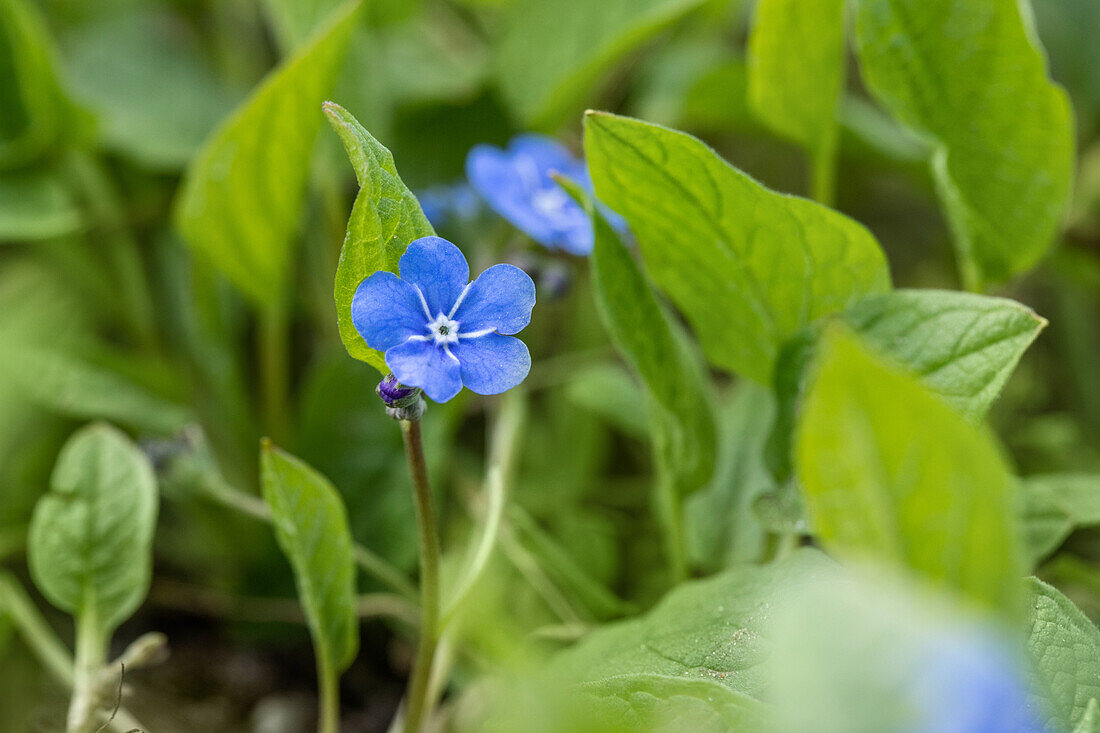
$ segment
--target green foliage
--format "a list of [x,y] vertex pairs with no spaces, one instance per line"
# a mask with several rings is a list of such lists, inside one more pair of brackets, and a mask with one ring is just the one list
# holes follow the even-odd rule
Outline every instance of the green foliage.
[[389,151],[374,139],[350,113],[332,102],[324,105],[325,114],[346,148],[360,187],[351,212],[335,278],[335,298],[340,336],[350,356],[377,367],[383,374],[388,373],[383,354],[368,347],[352,323],[351,304],[356,289],[362,280],[379,270],[397,271],[398,262],[409,243],[421,237],[432,235],[434,231],[421,210],[417,200],[401,180]]
[[603,683],[626,675],[647,674],[687,680],[711,680],[729,689],[755,697],[766,688],[764,665],[770,644],[767,634],[770,609],[786,594],[795,592],[800,586],[828,577],[836,566],[815,550],[801,550],[781,561],[765,566],[747,566],[681,585],[664,597],[656,607],[643,616],[603,627],[573,647],[556,655],[548,666],[548,672],[559,679],[577,683]]
[[652,733],[670,733],[687,730],[700,733],[722,733],[728,731],[766,731],[770,722],[769,708],[766,704],[731,689],[717,682],[700,679],[689,679],[642,673],[623,675],[580,686],[582,716],[587,723],[609,726],[604,730],[645,731]]
[[320,675],[336,676],[349,666],[358,652],[358,624],[355,601],[356,572],[345,507],[335,488],[322,476],[298,459],[265,442],[261,455],[263,495],[272,512],[277,538],[294,571],[298,592],[313,637]]
[[54,52],[44,21],[34,6],[26,0],[0,0],[0,170],[27,164],[44,153],[70,131],[79,113],[65,97],[58,81]]
[[54,605],[76,617],[80,626],[93,628],[104,638],[135,611],[146,595],[151,581],[152,545],[158,506],[156,479],[148,459],[124,434],[105,424],[95,424],[77,431],[62,449],[51,479],[49,492],[38,503],[29,529],[28,562],[36,585]]
[[1066,94],[1048,80],[1045,63],[1024,4],[999,0],[859,0],[855,3],[857,44],[864,80],[873,94],[898,119],[936,144],[931,166],[942,203],[952,227],[964,279],[971,288],[1004,281],[1033,267],[1052,245],[1066,204],[1072,175],[1074,148],[1072,114]]
[[70,194],[58,178],[47,173],[20,173],[0,176],[0,242],[46,239],[72,233],[81,226],[83,217]]
[[1033,563],[1040,561],[1056,549],[1077,528],[1100,525],[1100,476],[1086,474],[1048,474],[1027,477],[1021,481],[1025,503],[1024,522],[1028,555]]
[[679,490],[686,494],[701,488],[713,472],[716,450],[716,428],[708,379],[689,343],[657,301],[642,271],[601,213],[592,211],[595,241],[590,259],[593,284],[602,320],[618,349],[644,383],[649,400],[650,419],[658,472],[672,476]]
[[629,220],[653,279],[690,321],[709,359],[717,365],[764,383],[770,378],[777,353],[784,342],[813,320],[844,309],[860,296],[889,290],[889,276],[883,252],[869,232],[852,220],[809,201],[773,193],[726,163],[702,142],[685,134],[611,114],[591,113],[586,117],[585,148],[598,197]]
[[1060,591],[1032,577],[1028,581],[1029,603],[1028,625],[1029,631],[1028,645],[1033,664],[1033,682],[1038,704],[1050,717],[1048,724],[1053,730],[1081,730],[1087,716],[1091,716],[1094,730],[1096,721],[1095,700],[1100,698],[1100,632]]
[[320,24],[339,7],[342,0],[265,0],[264,6],[270,18],[283,49],[289,51],[304,43]]
[[333,86],[360,8],[360,0],[347,0],[310,41],[268,77],[214,133],[189,167],[177,200],[176,223],[188,244],[200,256],[212,262],[239,289],[259,304],[277,303],[285,287],[293,259],[292,243],[297,228],[314,140],[322,120],[316,111]]
[[879,360],[851,334],[838,328],[825,335],[807,392],[795,443],[796,470],[804,490],[812,527],[826,546],[841,555],[896,563],[989,607],[1015,612],[1021,568],[1012,477],[996,443],[986,430],[976,427],[922,387],[916,379]]
[[748,44],[748,100],[754,114],[771,129],[801,145],[811,153],[814,169],[814,197],[823,203],[831,202],[838,132],[837,109],[844,79],[845,53],[845,4],[843,0],[759,0],[756,6],[753,25]]
[[200,148],[205,138],[231,109],[239,95],[218,78],[204,53],[200,40],[168,12],[138,9],[114,12],[78,27],[63,37],[67,81],[74,95],[96,115],[101,144],[153,169],[176,170],[185,166]]
[[1076,728],[1074,728],[1074,733],[1097,733],[1100,729],[1100,701],[1093,697],[1089,702],[1084,715],[1082,716]]
[[624,55],[688,12],[702,4],[702,0],[604,0],[597,2],[582,0],[521,0],[511,13],[499,42],[496,66],[501,91],[527,127],[556,128],[571,111],[580,109],[581,100],[602,73]]

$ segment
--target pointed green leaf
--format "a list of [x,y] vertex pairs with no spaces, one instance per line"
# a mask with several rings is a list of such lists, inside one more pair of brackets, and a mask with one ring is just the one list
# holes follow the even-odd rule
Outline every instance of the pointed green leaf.
[[105,424],[95,424],[77,431],[62,449],[50,481],[50,490],[39,502],[33,514],[28,541],[28,561],[35,584],[52,604],[76,617],[83,618],[105,637],[139,607],[148,590],[151,578],[152,546],[158,503],[156,480],[150,461],[123,433]]
[[[923,385],[975,423],[982,421],[1024,353],[1047,323],[1024,305],[1008,299],[951,291],[925,290],[900,290],[860,301],[844,314],[845,322],[879,352],[921,378]],[[782,479],[789,471],[790,432],[818,335],[817,331],[804,334],[784,347],[778,360],[773,385],[779,398],[780,414],[771,438],[769,461],[774,472]]]
[[501,36],[496,67],[502,93],[526,126],[551,128],[560,124],[581,101],[601,75],[619,59],[688,12],[702,4],[701,0],[540,0],[522,0],[511,13]]
[[645,385],[649,406],[651,431],[658,470],[670,474],[678,489],[685,495],[701,488],[712,476],[716,455],[716,426],[708,377],[689,343],[657,300],[642,270],[602,214],[593,208],[586,195],[570,181],[568,188],[589,212],[594,225],[594,247],[590,260],[594,288],[600,316],[616,347]]
[[1100,525],[1100,476],[1087,474],[1049,474],[1030,476],[1021,481],[1025,502],[1024,520],[1028,554],[1033,563],[1042,560],[1057,548],[1075,528]]
[[1029,596],[1028,644],[1033,666],[1033,690],[1038,699],[1037,707],[1049,715],[1048,728],[1052,730],[1076,730],[1090,714],[1095,719],[1095,711],[1089,712],[1100,695],[1100,631],[1073,603],[1055,588],[1035,578],[1027,580]]
[[325,114],[346,148],[360,187],[351,212],[335,278],[335,298],[340,336],[349,354],[355,358],[375,366],[384,374],[389,373],[382,353],[369,348],[354,326],[351,315],[351,303],[356,289],[363,279],[380,270],[397,271],[398,262],[408,245],[418,238],[434,234],[434,230],[423,213],[417,200],[398,175],[391,153],[369,134],[348,111],[329,101],[324,106]]
[[311,41],[271,73],[242,105],[213,133],[187,171],[177,202],[176,223],[185,239],[195,252],[217,266],[238,288],[259,304],[269,304],[280,298],[292,260],[292,243],[300,217],[312,148],[322,120],[317,110],[334,85],[360,6],[359,0],[348,0],[313,37]]
[[1003,0],[856,0],[856,38],[864,79],[871,92],[902,122],[936,144],[931,164],[941,199],[952,228],[965,279],[973,287],[999,282],[1031,268],[1051,247],[1066,204],[1073,169],[1074,149],[1072,114],[1066,94],[1048,79],[1045,61],[1034,32],[1026,3]]
[[826,333],[820,346],[815,374],[811,377],[795,439],[796,470],[804,491],[811,526],[827,547],[839,554],[896,563],[987,606],[1015,612],[1022,569],[1013,481],[995,440],[984,427],[977,427],[923,387],[917,379],[882,361],[847,331],[838,327]]
[[832,198],[832,180],[838,133],[837,108],[843,84],[846,60],[844,0],[758,0],[748,44],[748,100],[754,115],[775,132],[792,140],[808,150],[814,162],[815,198],[826,203]]
[[337,491],[327,479],[300,460],[281,451],[265,441],[261,455],[263,497],[271,508],[277,540],[293,569],[300,599],[307,618],[321,672],[336,676],[350,665],[358,651],[358,619],[356,613],[356,573],[345,506]]
[[862,296],[890,289],[886,260],[877,242],[865,228],[840,214],[812,202],[771,192],[721,159],[702,142],[684,133],[605,113],[591,113],[586,117],[585,149],[598,197],[628,219],[645,257],[650,276],[690,321],[710,361],[766,384],[780,346],[812,320],[842,310]]

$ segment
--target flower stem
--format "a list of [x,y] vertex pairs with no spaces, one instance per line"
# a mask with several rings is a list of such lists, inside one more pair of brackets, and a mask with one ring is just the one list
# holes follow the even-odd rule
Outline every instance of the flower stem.
[[340,726],[339,685],[337,676],[328,664],[319,665],[319,701],[320,711],[318,727],[318,733],[338,733]]
[[813,199],[826,206],[832,207],[835,202],[835,195],[837,160],[837,146],[835,137],[823,143],[811,154],[811,194]]
[[92,724],[96,704],[95,675],[106,663],[106,642],[99,627],[99,621],[94,609],[84,609],[78,616],[75,643],[76,650],[73,677],[73,689],[67,721],[66,733],[86,733]]
[[674,584],[684,580],[688,577],[686,558],[685,540],[683,532],[682,501],[671,471],[659,465],[657,472],[657,479],[654,498],[657,517],[664,535],[670,575]]
[[421,623],[419,644],[410,679],[406,698],[405,733],[419,733],[422,721],[430,711],[425,710],[427,691],[437,641],[440,606],[439,576],[440,552],[438,533],[433,508],[419,421],[402,420],[401,425],[406,455],[412,478],[417,519],[420,551]]

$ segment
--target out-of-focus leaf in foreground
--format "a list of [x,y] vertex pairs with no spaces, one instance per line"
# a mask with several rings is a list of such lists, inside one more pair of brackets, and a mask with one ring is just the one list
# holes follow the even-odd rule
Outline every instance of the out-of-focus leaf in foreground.
[[[1058,590],[1032,577],[1028,582],[1029,604],[1028,626],[1030,630],[1028,644],[1033,663],[1033,687],[1040,705],[1051,717],[1048,723],[1051,730],[1079,730],[1089,710],[1100,697],[1100,634],[1095,625]],[[1097,722],[1093,713],[1093,725]],[[1096,730],[1085,727],[1085,731]]]
[[855,3],[857,45],[864,79],[869,89],[900,121],[936,143],[931,165],[942,202],[953,231],[965,281],[972,289],[1003,281],[1032,267],[1051,247],[1066,205],[1073,169],[1074,142],[1072,114],[1066,94],[1048,79],[1045,61],[1033,29],[1027,4],[1002,0],[859,0]]
[[28,544],[28,561],[34,582],[52,604],[78,618],[106,639],[109,632],[133,613],[146,595],[151,580],[152,542],[158,502],[155,474],[146,456],[122,433],[106,424],[95,424],[78,431],[63,448],[51,479],[49,492],[39,501],[32,519]]
[[991,434],[964,418],[907,374],[876,357],[850,332],[837,327],[824,335],[808,388],[795,440],[795,467],[803,488],[812,528],[828,548],[842,556],[895,563],[985,606],[1011,614],[1017,611],[1022,569],[1014,480]]
[[350,113],[338,105],[330,102],[324,105],[324,112],[346,148],[360,187],[351,212],[335,278],[335,299],[340,336],[350,356],[375,366],[383,373],[388,373],[383,354],[370,348],[354,327],[351,315],[351,303],[356,289],[363,279],[380,270],[397,271],[398,261],[410,242],[434,234],[434,230],[423,213],[417,200],[398,175],[391,153],[368,133]]
[[187,171],[177,203],[176,220],[182,235],[195,252],[217,266],[238,288],[259,304],[270,304],[280,298],[292,259],[292,242],[296,233],[314,140],[322,120],[317,111],[334,84],[354,25],[359,17],[360,0],[347,0],[306,44],[267,77],[246,101],[213,133]]
[[512,11],[501,37],[496,66],[501,90],[522,121],[529,127],[552,128],[558,125],[580,101],[603,72],[625,54],[691,10],[702,4],[702,0],[544,0],[521,0]]
[[642,250],[650,276],[689,320],[709,359],[717,365],[766,384],[771,378],[774,362],[781,345],[814,319],[845,309],[861,296],[888,291],[891,286],[886,260],[875,238],[858,223],[811,201],[774,193],[728,164],[702,142],[689,135],[628,118],[592,112],[586,117],[585,150],[598,197],[628,220]]
[[756,6],[753,25],[748,42],[748,100],[754,114],[771,129],[804,147],[810,153],[813,163],[814,199],[827,204],[831,202],[838,132],[837,107],[844,79],[845,53],[845,5],[843,0],[760,0]]
[[358,651],[358,621],[355,611],[355,593],[356,573],[346,511],[337,491],[325,478],[301,461],[265,443],[261,456],[263,495],[271,509],[278,542],[293,568],[300,598],[312,635],[320,674],[335,677],[349,666]]
[[0,176],[0,242],[48,239],[72,233],[82,225],[83,217],[71,195],[59,179],[45,172],[23,172]]

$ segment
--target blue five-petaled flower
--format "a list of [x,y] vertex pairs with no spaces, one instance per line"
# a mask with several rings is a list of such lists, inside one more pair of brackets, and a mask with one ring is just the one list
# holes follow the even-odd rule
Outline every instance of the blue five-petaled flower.
[[431,400],[442,403],[451,399],[465,386],[478,394],[499,394],[517,385],[525,379],[532,365],[526,344],[513,336],[528,325],[535,302],[535,287],[530,277],[517,267],[502,263],[487,269],[471,283],[468,263],[460,250],[452,242],[431,235],[412,242],[399,260],[400,277],[388,271],[375,272],[358,286],[351,305],[354,326],[370,347],[384,352],[387,365],[400,383],[421,388]]
[[[593,232],[587,214],[553,179],[552,173],[557,172],[573,180],[591,193],[591,181],[585,164],[572,156],[564,146],[550,138],[539,135],[521,134],[513,138],[506,150],[485,144],[475,146],[468,154],[466,164],[467,178],[472,186],[491,208],[537,242],[551,249],[560,249],[575,255],[588,255],[593,249]],[[605,213],[617,228],[626,226],[620,218],[609,211]]]

